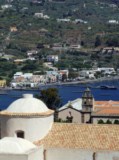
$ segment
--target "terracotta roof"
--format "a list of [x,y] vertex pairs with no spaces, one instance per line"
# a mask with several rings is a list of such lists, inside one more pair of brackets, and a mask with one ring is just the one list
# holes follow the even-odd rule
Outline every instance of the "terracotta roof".
[[119,116],[119,108],[115,107],[112,108],[108,107],[109,108],[105,108],[97,111],[94,111],[92,115],[100,115],[98,116],[102,115],[106,115],[105,116],[107,115],[110,116],[114,115],[117,116],[115,115]]
[[119,101],[113,101],[109,100],[111,101],[94,101],[94,107],[93,105],[94,110],[92,115],[119,115]]
[[101,108],[114,107],[114,106],[119,107],[119,101],[113,101],[109,100],[111,101],[94,101],[94,108],[99,108],[100,107]]
[[5,110],[0,112],[0,116],[16,116],[14,117],[20,116],[18,117],[22,116],[21,117],[25,116],[29,117],[30,116],[48,116],[53,114],[55,112],[53,110],[49,110],[45,112],[37,113],[39,112],[35,113],[19,113],[15,112],[17,113],[13,112],[9,112]]
[[103,150],[119,150],[119,126],[117,125],[106,125],[82,124],[64,123],[54,123],[52,128],[48,135],[42,140],[40,141],[35,142],[36,145],[40,145],[43,144],[45,148],[71,148],[76,149],[74,148],[80,149],[84,149]]

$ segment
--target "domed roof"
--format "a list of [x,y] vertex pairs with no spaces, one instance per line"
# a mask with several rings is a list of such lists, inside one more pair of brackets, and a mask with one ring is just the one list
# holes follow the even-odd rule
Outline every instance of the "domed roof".
[[32,94],[25,94],[22,96],[24,97],[17,100],[12,103],[11,104],[6,110],[7,112],[18,113],[41,113],[49,111],[49,109],[47,107],[41,100],[34,98]]
[[6,137],[0,140],[0,153],[9,154],[22,154],[27,152],[36,148],[36,146],[32,143],[26,140],[21,138],[11,137]]

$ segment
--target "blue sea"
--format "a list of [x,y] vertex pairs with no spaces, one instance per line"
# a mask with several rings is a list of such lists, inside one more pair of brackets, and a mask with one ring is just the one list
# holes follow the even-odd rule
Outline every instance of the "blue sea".
[[[90,87],[90,88],[95,100],[112,100],[119,101],[119,82],[118,80],[115,80],[111,81],[106,81],[95,83],[91,83],[83,85],[79,84],[75,85],[68,85],[50,86],[51,87],[57,87],[59,92],[60,98],[61,96],[62,104],[68,103],[66,102],[73,100],[77,98],[81,98],[82,95],[84,90],[87,88],[85,87]],[[38,94],[40,94],[40,91],[33,91],[29,90],[25,91],[12,90],[7,92],[9,93],[5,95],[0,94],[0,108],[1,110],[5,109],[15,100],[22,97],[22,94],[27,93],[31,93],[35,95]],[[112,85],[117,87],[117,89],[115,90],[104,90],[96,87],[100,86],[101,85],[108,85],[112,86]],[[47,87],[45,87],[41,89],[45,89]]]

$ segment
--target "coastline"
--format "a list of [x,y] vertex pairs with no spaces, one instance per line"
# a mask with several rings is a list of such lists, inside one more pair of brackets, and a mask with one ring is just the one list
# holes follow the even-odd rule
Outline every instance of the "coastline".
[[91,80],[89,79],[79,81],[67,82],[62,82],[58,85],[72,85],[75,84],[73,85],[78,84],[85,84],[98,82],[111,81],[115,80],[119,80],[119,76],[114,76],[116,77],[104,77],[96,79]]
[[[0,101],[1,106],[0,107],[1,110],[5,109],[8,106],[15,100],[19,98],[21,98],[24,93],[31,94],[35,95],[40,93],[41,90],[46,89],[50,87],[55,87],[57,88],[62,101],[62,104],[66,104],[69,101],[71,101],[78,98],[82,96],[82,92],[84,91],[86,87],[89,87],[91,90],[92,94],[93,94],[95,99],[99,101],[106,100],[110,100],[119,101],[119,76],[115,76],[117,77],[104,78],[93,80],[88,80],[82,81],[68,82],[62,83],[57,85],[56,83],[54,84],[50,84],[42,86],[38,88],[25,88],[19,89],[21,88],[13,89],[9,87],[10,88],[1,88]],[[98,87],[102,85],[114,86],[118,89],[101,89]],[[4,91],[6,92],[3,92]]]
[[62,85],[66,86],[73,85],[84,84],[85,85],[89,83],[90,84],[94,83],[98,82],[96,83],[101,82],[108,81],[119,80],[119,76],[114,76],[116,77],[105,77],[91,80],[89,79],[84,80],[80,81],[65,82],[60,82],[45,84],[39,85],[39,88],[16,88],[12,90],[39,90],[43,87],[58,86],[62,86]]
[[39,87],[37,88],[24,88],[26,87],[18,88],[12,88],[10,87],[0,88],[1,93],[3,91],[18,90],[22,90],[20,91],[25,90],[23,91],[27,90],[26,91],[28,90],[31,91],[29,90],[34,91],[38,91],[42,89],[42,87],[45,88],[43,87],[58,86],[62,86],[62,85],[66,86],[73,85],[71,86],[81,84],[81,85],[92,84],[98,82],[96,83],[101,82],[108,81],[119,80],[119,76],[114,76],[116,77],[104,77],[96,79],[91,79],[93,80],[87,79],[79,81],[64,82],[58,82],[54,83],[44,84],[39,85]]

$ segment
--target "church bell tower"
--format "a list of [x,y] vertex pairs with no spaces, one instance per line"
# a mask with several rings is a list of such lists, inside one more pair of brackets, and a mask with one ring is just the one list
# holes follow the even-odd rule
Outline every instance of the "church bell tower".
[[92,94],[89,88],[87,88],[84,92],[82,96],[82,110],[84,111],[91,112],[93,107],[93,99],[94,99]]

